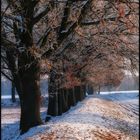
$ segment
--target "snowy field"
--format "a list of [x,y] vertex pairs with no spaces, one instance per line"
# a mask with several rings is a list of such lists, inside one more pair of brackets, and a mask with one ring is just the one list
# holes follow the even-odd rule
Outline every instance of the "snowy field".
[[[1,122],[2,136],[2,140],[138,140],[139,134],[138,136],[139,128],[139,103],[138,105],[139,91],[132,91],[130,92],[115,92],[109,93],[105,92],[99,95],[94,95],[86,97],[85,101],[80,102],[74,107],[73,107],[67,112],[62,115],[63,116],[54,117],[47,123],[43,125],[30,129],[28,132],[21,136],[19,136],[19,129],[18,131],[19,124],[20,110],[18,106],[6,107],[2,107],[2,118]],[[46,114],[46,107],[41,107],[41,116],[44,121]]]

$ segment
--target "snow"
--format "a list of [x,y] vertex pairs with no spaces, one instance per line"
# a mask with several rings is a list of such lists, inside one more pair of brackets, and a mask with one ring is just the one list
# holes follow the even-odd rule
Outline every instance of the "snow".
[[[77,140],[124,140],[138,140],[138,136],[139,126],[138,122],[139,116],[138,117],[139,112],[138,110],[139,106],[138,101],[139,91],[132,91],[130,92],[118,92],[108,93],[97,95],[87,96],[86,99],[81,102],[78,102],[78,104],[70,109],[69,111],[60,116],[54,117],[48,122],[43,125],[36,127],[32,128],[26,133],[20,136],[18,128],[19,126],[19,120],[20,112],[19,108],[2,108],[2,140],[26,140],[24,139],[33,140]],[[46,108],[41,108],[41,116],[44,121],[46,114]]]
[[1,103],[1,107],[15,107],[19,106],[19,99],[16,99],[16,102],[13,103],[11,99],[7,98],[9,99],[3,99],[2,97]]
[[136,90],[132,90],[128,91],[110,91],[104,92],[100,92],[100,94],[104,94],[113,93],[138,93],[140,91]]
[[[11,99],[11,95],[3,95],[2,94],[1,99]],[[19,96],[17,95],[15,95],[15,98],[19,98]]]
[[[17,140],[18,138],[19,137],[20,137],[19,125],[20,115],[20,108],[18,106],[14,107],[13,106],[10,108],[2,108],[2,113],[1,118],[2,116],[1,125],[2,134],[1,136],[2,140]],[[29,135],[28,133],[24,135],[24,137],[29,136],[33,133],[34,135],[34,133],[38,133],[43,130],[44,127],[40,126],[36,127],[34,127],[33,130],[31,128]],[[45,120],[46,112],[45,113],[46,109],[47,108],[43,107],[41,109],[41,117],[44,121]],[[45,128],[46,130],[46,125]]]

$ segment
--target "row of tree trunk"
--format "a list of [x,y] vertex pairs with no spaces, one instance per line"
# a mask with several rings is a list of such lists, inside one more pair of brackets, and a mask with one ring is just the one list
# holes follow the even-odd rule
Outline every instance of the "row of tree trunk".
[[80,85],[82,86],[76,86],[72,88],[67,89],[65,88],[58,89],[56,93],[54,94],[49,95],[49,99],[48,108],[47,114],[52,116],[56,116],[60,115],[65,112],[69,110],[71,106],[75,106],[76,105],[78,101],[82,101],[86,96],[86,89],[84,85]]

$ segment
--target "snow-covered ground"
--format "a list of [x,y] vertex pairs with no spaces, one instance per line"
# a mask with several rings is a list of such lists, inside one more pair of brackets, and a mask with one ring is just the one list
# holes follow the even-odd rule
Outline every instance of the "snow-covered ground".
[[[18,107],[2,108],[2,140],[138,140],[139,134],[138,136],[139,128],[139,103],[138,105],[139,94],[137,90],[132,92],[118,92],[112,93],[106,94],[108,93],[103,93],[99,95],[94,95],[86,97],[85,101],[80,102],[74,107],[73,107],[67,112],[62,115],[63,116],[54,117],[48,122],[46,124],[30,129],[28,132],[21,136],[19,136],[19,131],[18,129],[19,125],[19,121],[20,111]],[[43,107],[41,110],[41,116],[44,121],[46,114],[46,108]]]

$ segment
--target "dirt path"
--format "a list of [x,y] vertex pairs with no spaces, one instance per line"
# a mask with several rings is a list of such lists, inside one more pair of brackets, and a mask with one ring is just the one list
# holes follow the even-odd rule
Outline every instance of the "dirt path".
[[124,93],[122,94],[98,95],[91,97],[86,98],[83,102],[79,103],[76,107],[74,107],[68,112],[59,117],[54,117],[51,121],[47,123],[47,129],[43,132],[33,136],[34,137],[29,137],[26,139],[31,140],[138,140],[138,133],[139,129],[138,118],[138,92],[137,94],[129,93]]

